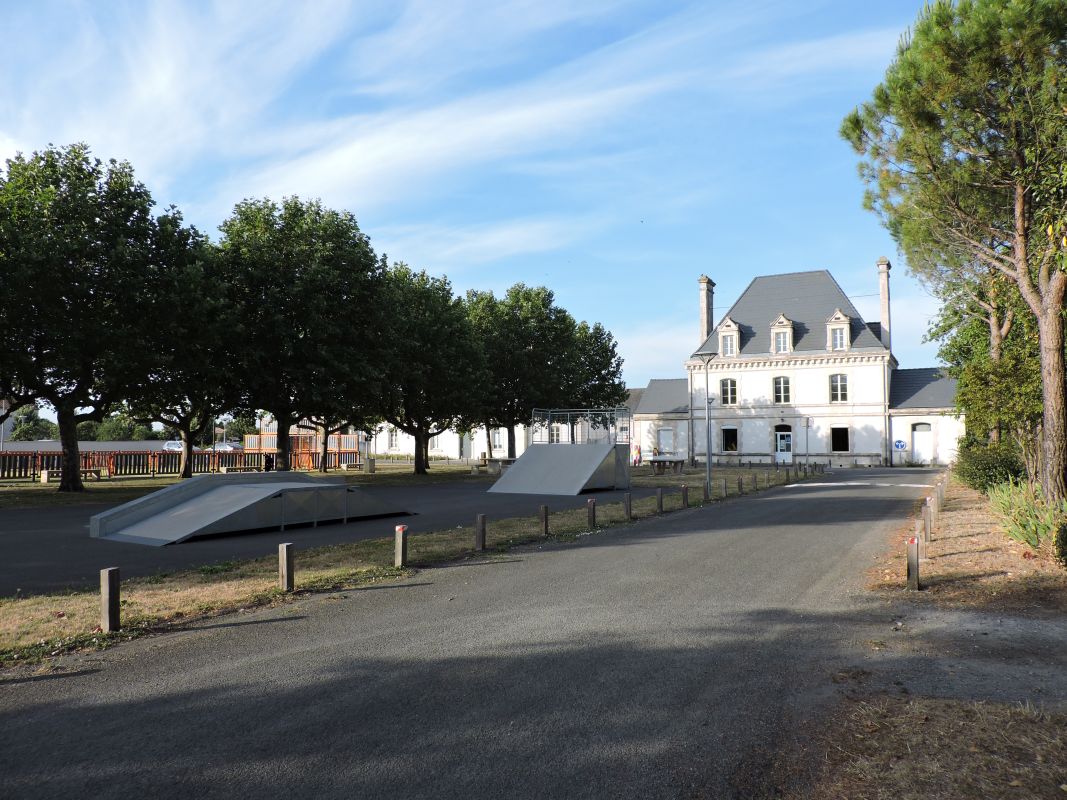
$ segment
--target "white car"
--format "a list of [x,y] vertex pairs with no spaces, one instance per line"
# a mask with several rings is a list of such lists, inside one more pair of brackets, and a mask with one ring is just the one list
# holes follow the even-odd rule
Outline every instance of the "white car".
[[175,440],[165,442],[162,448],[164,452],[181,452],[183,447],[182,442]]

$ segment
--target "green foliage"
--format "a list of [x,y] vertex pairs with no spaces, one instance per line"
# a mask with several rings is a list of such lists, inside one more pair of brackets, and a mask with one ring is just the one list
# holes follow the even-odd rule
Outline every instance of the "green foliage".
[[58,437],[58,426],[47,419],[42,419],[36,406],[29,405],[21,407],[14,412],[13,417],[14,424],[11,432],[10,441],[26,441],[53,440]]
[[987,444],[971,441],[959,449],[954,470],[956,476],[966,485],[978,491],[986,492],[992,487],[1022,477],[1024,470],[1017,449],[1009,443]]
[[1064,568],[1067,568],[1067,523],[1063,523],[1058,526],[1054,543],[1054,553],[1056,558]]
[[1010,480],[1003,483],[990,487],[988,493],[992,510],[1000,519],[1009,537],[1034,549],[1045,543],[1062,538],[1061,529],[1067,522],[1067,500],[1057,502],[1047,502],[1039,486],[1023,481]]
[[149,426],[137,422],[125,412],[117,412],[100,422],[96,430],[96,441],[141,441],[156,438]]

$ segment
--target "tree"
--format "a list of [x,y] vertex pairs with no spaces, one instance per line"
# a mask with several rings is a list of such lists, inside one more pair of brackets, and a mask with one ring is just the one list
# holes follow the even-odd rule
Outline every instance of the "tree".
[[63,456],[59,491],[82,491],[77,424],[89,420],[99,420],[128,393],[129,384],[144,368],[143,338],[152,321],[144,308],[153,288],[145,279],[154,222],[150,192],[136,180],[128,162],[93,160],[85,144],[39,151],[27,157],[20,154],[6,162],[6,173],[0,176],[0,274],[4,277],[0,298],[0,394],[19,402],[44,401],[56,411]]
[[137,421],[124,409],[110,415],[100,422],[96,430],[96,440],[101,441],[141,441],[152,438],[150,427]]
[[56,424],[39,416],[39,411],[35,405],[28,405],[13,409],[13,423],[10,441],[25,441],[54,440],[58,434],[58,428]]
[[385,338],[382,334],[380,288],[383,270],[352,213],[325,209],[320,202],[289,197],[280,206],[268,199],[242,201],[222,226],[221,259],[229,302],[237,313],[242,338],[231,365],[243,388],[240,408],[246,411],[267,410],[278,424],[278,468],[290,469],[289,430],[302,419],[316,417],[338,418],[376,397]]
[[406,264],[396,263],[387,273],[383,303],[394,311],[388,335],[390,350],[381,391],[382,415],[386,421],[415,439],[415,474],[427,474],[429,440],[477,413],[475,386],[484,379],[479,373],[478,351],[463,303],[454,297],[448,280],[413,271]]
[[1015,283],[1038,327],[1043,396],[1043,486],[1046,497],[1057,501],[1067,497],[1067,409],[1065,395],[1063,306],[1067,283],[1064,261],[1067,184],[1067,6],[1059,0],[941,0],[926,6],[871,99],[846,118],[841,132],[865,158],[860,170],[868,183],[867,204],[879,213],[916,272],[932,271],[940,254],[954,252],[956,262],[999,271]]

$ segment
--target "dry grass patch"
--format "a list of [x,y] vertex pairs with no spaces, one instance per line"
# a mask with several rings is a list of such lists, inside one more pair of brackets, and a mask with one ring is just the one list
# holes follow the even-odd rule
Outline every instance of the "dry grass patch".
[[1044,798],[1067,797],[1067,716],[1013,705],[929,698],[882,697],[850,703],[827,727],[812,749],[821,757],[813,785],[785,796],[795,799],[826,800],[845,798],[852,800],[955,800],[959,798]]
[[[920,563],[920,575],[924,591],[911,597],[952,607],[1033,613],[1061,613],[1067,610],[1067,573],[1046,549],[1036,551],[1007,537],[999,523],[989,510],[988,499],[982,494],[952,481],[947,488],[945,505],[928,549],[928,559]],[[912,533],[912,522],[907,529],[894,534],[891,547],[869,574],[871,589],[898,593],[906,582],[906,554],[902,539]]]
[[0,484],[0,508],[36,507],[93,503],[119,503],[134,499],[172,484],[179,480],[174,476],[160,477],[141,477],[104,479],[99,481],[92,479],[84,481],[85,492],[58,492],[58,483],[41,484],[25,481]]

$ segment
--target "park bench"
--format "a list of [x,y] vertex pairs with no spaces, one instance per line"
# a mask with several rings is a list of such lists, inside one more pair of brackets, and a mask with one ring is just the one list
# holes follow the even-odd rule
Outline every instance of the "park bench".
[[257,472],[261,471],[259,467],[249,466],[223,466],[218,469],[222,474],[231,473],[236,473]]
[[362,471],[363,467],[361,463],[354,463],[347,463],[339,465],[342,471]]
[[[111,478],[106,469],[96,468],[84,468],[80,470],[82,478],[94,477],[97,481],[104,477]],[[49,483],[53,473],[59,473],[59,470],[50,470],[46,469],[41,471],[40,476],[40,481],[43,485]]]

